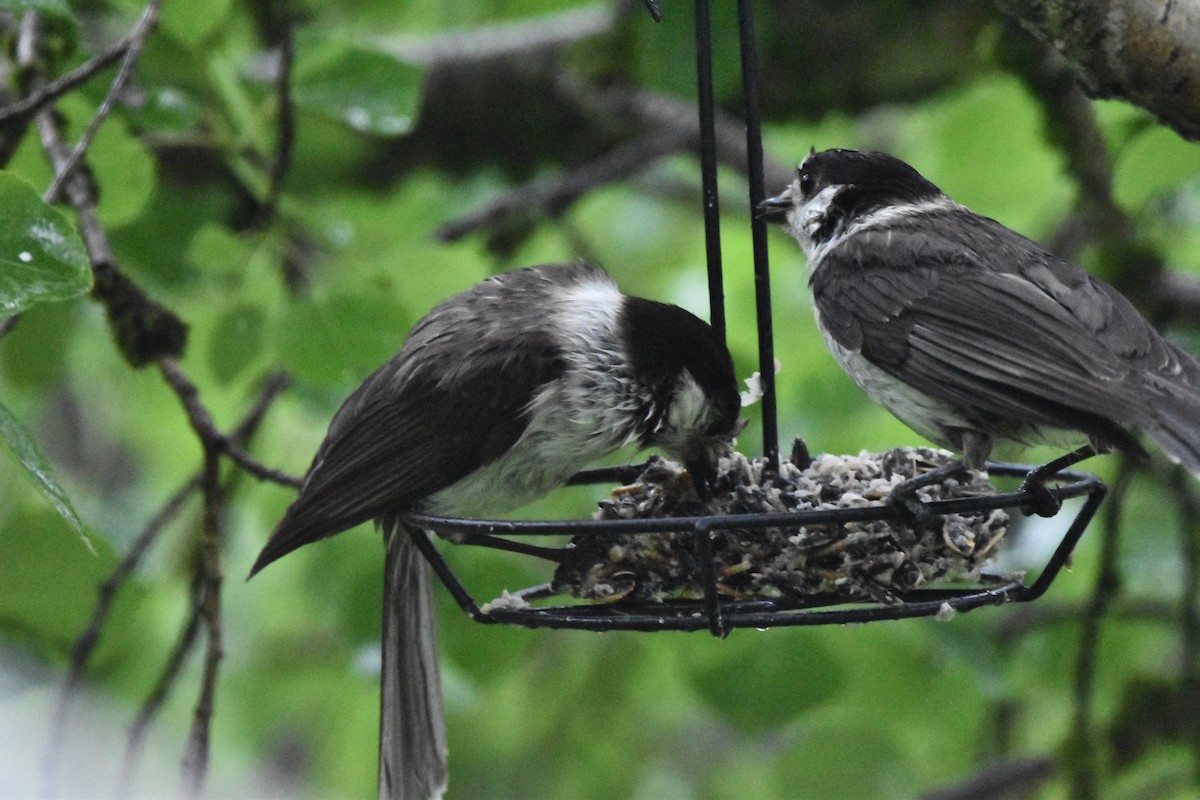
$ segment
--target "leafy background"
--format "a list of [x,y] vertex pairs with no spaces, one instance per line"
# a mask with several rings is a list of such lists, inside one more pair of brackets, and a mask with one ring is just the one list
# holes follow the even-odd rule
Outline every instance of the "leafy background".
[[[626,290],[707,312],[697,167],[687,123],[695,91],[691,7],[668,2],[657,25],[639,4],[532,0],[360,0],[341,2],[165,2],[131,79],[85,155],[101,224],[125,273],[190,329],[178,362],[221,431],[231,431],[279,370],[291,376],[248,447],[260,463],[300,475],[343,396],[399,346],[407,329],[436,302],[506,267],[586,257],[607,266]],[[509,629],[471,624],[443,592],[441,637],[451,752],[451,798],[874,798],[988,796],[965,782],[989,778],[1034,797],[1195,798],[1199,759],[1194,488],[1159,466],[1127,475],[1107,457],[1086,465],[1120,486],[1120,515],[1096,523],[1047,597],[1032,607],[989,608],[946,622],[923,620],[823,629],[740,631],[722,642],[702,634],[597,634]],[[209,796],[368,796],[375,790],[380,543],[367,526],[291,555],[248,583],[241,579],[293,492],[224,464],[217,529],[193,494],[121,584],[71,703],[60,704],[77,637],[89,627],[100,589],[146,525],[201,467],[203,451],[164,369],[132,367],[95,299],[73,209],[40,201],[54,174],[27,116],[0,128],[0,297],[9,316],[0,345],[0,434],[16,457],[0,463],[0,796],[158,796],[197,791],[179,776],[206,667],[199,643],[182,660],[126,774],[129,732],[191,618],[195,576],[219,529],[223,660],[216,675]],[[1200,150],[1128,104],[1077,97],[1109,198],[1081,188],[1080,140],[1044,83],[1074,89],[1036,43],[987,3],[874,1],[848,5],[813,1],[757,4],[767,150],[776,178],[814,145],[888,149],[913,163],[956,199],[1080,260],[1161,316],[1167,310],[1150,265],[1165,264],[1181,288],[1200,274]],[[860,394],[829,359],[812,322],[802,254],[774,233],[771,244],[782,444],[801,434],[814,452],[854,452],[917,442],[915,436]],[[32,70],[54,77],[104,51],[134,26],[144,6],[132,0],[2,0],[6,104],[30,92]],[[742,377],[757,369],[745,180],[736,156],[722,154],[721,187],[731,349]],[[729,131],[740,108],[735,8],[714,9],[716,91]],[[471,552],[454,565],[486,594],[544,579],[515,558]],[[83,134],[114,78],[110,68],[56,100],[67,142]],[[646,157],[545,204],[539,191],[624,146]],[[1037,569],[1062,527],[1033,520],[1012,535],[1006,567]],[[586,516],[603,489],[568,489],[522,513],[531,517]],[[32,69],[17,59],[23,18],[41,15],[45,55]],[[509,210],[454,238],[444,226],[492,203]],[[1200,347],[1182,290],[1172,335]],[[756,409],[740,447],[761,452]],[[286,99],[275,86],[288,52],[293,53]]]

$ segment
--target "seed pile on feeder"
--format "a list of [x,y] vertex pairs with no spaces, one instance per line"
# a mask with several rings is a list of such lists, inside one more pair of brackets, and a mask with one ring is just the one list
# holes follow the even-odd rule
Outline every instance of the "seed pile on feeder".
[[[715,531],[712,540],[719,592],[738,599],[836,595],[849,599],[896,603],[898,594],[937,580],[980,581],[982,568],[1005,533],[1010,519],[1002,509],[975,513],[934,516],[902,525],[887,521],[809,524],[783,528]],[[883,502],[894,485],[944,464],[954,458],[949,452],[927,448],[898,448],[882,453],[863,452],[855,456],[820,455],[810,460],[799,440],[791,461],[782,461],[778,476],[764,475],[765,459],[749,459],[736,452],[722,459],[710,501],[701,503],[686,472],[679,464],[655,457],[634,484],[617,488],[594,515],[600,519],[633,519],[696,515],[727,515],[856,507]],[[554,575],[553,588],[593,602],[651,601],[702,596],[702,574],[691,535],[659,534],[627,534],[617,537],[575,536]],[[985,472],[973,472],[918,490],[919,499],[926,501],[995,494]]]

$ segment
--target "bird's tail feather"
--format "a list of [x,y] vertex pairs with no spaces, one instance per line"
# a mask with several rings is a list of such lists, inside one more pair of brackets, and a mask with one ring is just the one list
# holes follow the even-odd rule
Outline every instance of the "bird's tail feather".
[[448,782],[446,733],[444,721],[432,573],[404,524],[396,519],[383,523],[386,549],[382,647],[379,800],[434,800],[442,797]]
[[1200,385],[1193,385],[1189,382],[1168,379],[1160,376],[1151,376],[1152,397],[1149,422],[1146,426],[1146,431],[1166,454],[1200,479]]

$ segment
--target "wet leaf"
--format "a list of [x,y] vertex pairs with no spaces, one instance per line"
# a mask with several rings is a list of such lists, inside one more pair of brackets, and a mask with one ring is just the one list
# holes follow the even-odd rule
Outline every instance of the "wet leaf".
[[27,429],[14,417],[4,405],[0,403],[0,436],[4,441],[13,457],[62,517],[80,537],[88,548],[94,552],[94,548],[82,523],[65,492],[57,480],[50,466]]
[[400,136],[411,131],[417,113],[423,70],[389,55],[350,44],[327,42],[309,50],[310,55],[297,64],[294,97],[298,105],[337,120],[359,132],[385,136]]
[[4,211],[0,227],[0,315],[16,314],[39,302],[70,299],[87,291],[91,285],[91,273],[88,258],[78,234],[62,214],[43,202],[31,185],[10,173],[0,172],[0,206]]

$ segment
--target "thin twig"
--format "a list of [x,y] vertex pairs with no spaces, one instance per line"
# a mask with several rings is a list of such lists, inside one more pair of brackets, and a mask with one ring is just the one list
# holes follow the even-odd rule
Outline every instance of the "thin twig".
[[[77,638],[73,646],[69,666],[57,701],[43,762],[43,796],[54,795],[53,789],[69,709],[78,691],[92,654],[101,637],[117,594],[137,568],[146,553],[169,523],[177,517],[186,502],[200,487],[201,475],[197,473],[187,480],[145,524],[122,559],[99,588],[97,603],[88,626]],[[291,383],[287,375],[280,373],[269,377],[254,404],[231,434],[233,440],[240,443],[248,441],[257,430],[271,404]]]
[[123,39],[127,44],[121,65],[95,115],[82,136],[63,164],[58,167],[52,183],[42,196],[46,203],[56,202],[64,182],[73,172],[90,146],[100,126],[110,113],[121,93],[131,79],[148,37],[156,23],[162,0],[148,0],[142,14],[132,30]]
[[[103,303],[116,342],[123,356],[133,367],[140,367],[160,357],[182,354],[187,338],[187,327],[174,313],[149,297],[143,289],[121,270],[99,217],[95,190],[85,171],[75,170],[63,181],[63,190],[76,215],[78,225],[92,268],[94,278],[92,296]],[[64,141],[59,121],[51,109],[43,109],[34,116],[42,145],[56,174],[62,171],[71,155]],[[22,20],[17,46],[22,68],[35,70],[41,41],[41,26],[36,12],[27,12]],[[29,80],[31,91],[36,92],[46,79],[33,71]]]
[[262,464],[247,453],[231,438],[220,432],[207,409],[200,400],[198,389],[186,375],[174,359],[164,358],[159,361],[160,370],[181,401],[193,429],[202,441],[215,445],[220,453],[226,455],[239,466],[255,477],[295,488],[300,487],[301,479]]
[[637,173],[649,167],[659,159],[686,146],[687,140],[679,134],[654,134],[628,143],[583,165],[516,187],[485,205],[439,227],[434,236],[440,241],[453,242],[479,229],[495,229],[532,215],[557,216],[590,190]]
[[295,140],[295,109],[291,89],[291,79],[294,62],[294,22],[286,13],[280,22],[281,30],[278,46],[280,55],[275,87],[278,110],[278,126],[275,156],[270,170],[268,190],[259,210],[259,224],[264,226],[272,220],[278,212],[278,207],[285,179],[291,167]]
[[25,97],[0,109],[0,126],[14,120],[31,116],[69,91],[84,83],[101,71],[119,60],[130,46],[130,37],[126,35],[110,48],[76,68],[43,85]]
[[143,556],[169,522],[175,518],[199,485],[199,477],[193,477],[171,496],[163,506],[146,524],[120,562],[99,588],[97,601],[90,624],[77,638],[72,649],[70,661],[56,704],[42,766],[43,796],[53,796],[69,710],[79,690],[88,663],[111,612],[117,593],[137,567]]
[[[689,148],[698,148],[700,140],[696,104],[673,96],[619,84],[603,87],[582,80],[570,74],[561,74],[556,81],[556,89],[566,97],[572,98],[581,108],[592,109],[594,117],[627,120],[642,127],[646,134],[674,134],[686,136]],[[748,174],[749,166],[743,121],[718,109],[714,115],[715,148],[718,162],[744,176]],[[768,190],[778,190],[794,178],[794,161],[790,167],[767,156],[763,164],[763,179]]]
[[182,629],[158,679],[143,704],[131,725],[116,794],[118,798],[128,797],[132,792],[133,781],[143,748],[146,735],[158,715],[182,669],[184,662],[196,643],[200,629],[200,612],[202,584],[199,571],[194,574],[189,597],[189,611]]
[[200,584],[199,616],[205,635],[205,655],[200,690],[182,760],[182,795],[186,798],[197,798],[202,796],[207,776],[210,756],[211,728],[220,663],[224,656],[221,597],[223,578],[221,566],[221,514],[225,500],[220,484],[220,449],[209,440],[204,447],[204,466],[202,471],[201,488],[204,499],[202,534],[196,568]]

